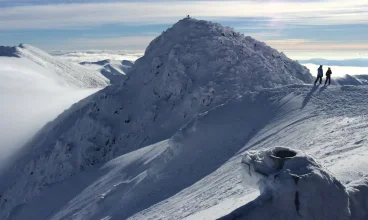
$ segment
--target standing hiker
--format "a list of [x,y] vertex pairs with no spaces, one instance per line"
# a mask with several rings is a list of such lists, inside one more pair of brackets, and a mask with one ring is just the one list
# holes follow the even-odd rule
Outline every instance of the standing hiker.
[[319,79],[320,85],[322,82],[323,72],[323,68],[322,67],[324,66],[320,65],[319,69],[318,67],[318,72],[317,79],[316,79],[314,84],[315,86]]
[[326,85],[328,81],[329,86],[331,82],[331,76],[332,72],[330,67],[329,67],[326,73],[326,78],[325,85]]

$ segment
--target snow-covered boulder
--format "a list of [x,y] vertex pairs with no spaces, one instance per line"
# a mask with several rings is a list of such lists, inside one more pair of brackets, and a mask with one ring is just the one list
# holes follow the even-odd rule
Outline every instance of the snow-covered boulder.
[[2,192],[0,218],[5,219],[16,206],[25,203],[34,197],[48,185],[62,181],[100,163],[171,137],[177,131],[195,116],[222,104],[231,98],[248,91],[253,91],[263,88],[271,88],[291,84],[300,84],[312,82],[312,77],[306,68],[263,43],[235,32],[234,30],[215,23],[188,18],[180,21],[150,43],[143,57],[136,61],[123,85],[112,85],[76,104],[42,129],[25,148],[5,174],[0,177],[10,180],[0,184],[0,194]]
[[245,184],[256,184],[259,188],[261,195],[253,201],[220,219],[224,220],[228,219],[265,220],[271,219],[278,220],[317,219],[352,220],[360,220],[367,219],[368,184],[365,182],[356,183],[346,187],[313,158],[300,151],[281,147],[277,147],[269,150],[255,151],[246,152],[241,161],[242,171]]

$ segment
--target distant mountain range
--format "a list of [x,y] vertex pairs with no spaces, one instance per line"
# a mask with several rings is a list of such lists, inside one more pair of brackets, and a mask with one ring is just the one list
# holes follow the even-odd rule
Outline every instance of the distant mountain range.
[[303,64],[310,63],[318,65],[322,65],[329,66],[327,65],[334,66],[344,66],[363,67],[368,67],[368,59],[366,58],[351,59],[339,60],[331,60],[319,58],[313,58],[315,59],[303,60],[299,60],[299,62]]

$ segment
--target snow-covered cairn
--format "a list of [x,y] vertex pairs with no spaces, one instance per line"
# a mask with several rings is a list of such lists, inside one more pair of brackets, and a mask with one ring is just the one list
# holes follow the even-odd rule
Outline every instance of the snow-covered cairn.
[[353,183],[346,187],[313,158],[299,151],[286,148],[278,147],[269,150],[259,151],[249,151],[243,156],[241,166],[243,167],[244,181],[247,185],[251,182],[257,184],[260,190],[261,195],[253,201],[220,219],[269,220],[295,220],[299,219],[324,220],[358,220],[368,219],[368,191],[367,180],[360,183]]

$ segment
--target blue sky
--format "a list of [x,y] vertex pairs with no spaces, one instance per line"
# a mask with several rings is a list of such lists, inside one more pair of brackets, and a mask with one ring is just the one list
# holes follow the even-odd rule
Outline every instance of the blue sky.
[[187,14],[196,18],[216,21],[224,25],[231,26],[240,32],[265,42],[271,46],[292,56],[297,59],[320,57],[328,58],[337,57],[347,58],[362,57],[368,57],[368,0],[353,0],[285,1],[280,0],[220,1],[177,1],[173,0],[161,1],[122,1],[80,0],[75,1],[67,0],[0,0],[0,45],[16,45],[22,42],[34,45],[46,50],[85,50],[100,49],[119,50],[124,49],[143,50],[151,40]]

